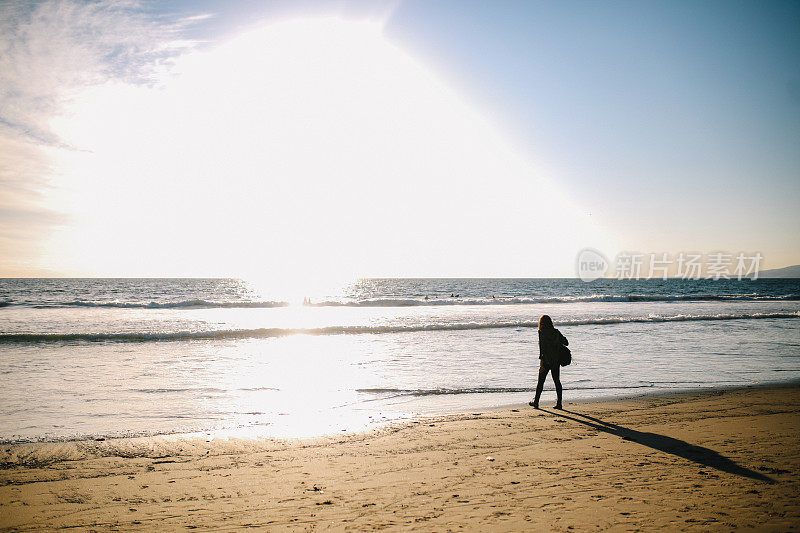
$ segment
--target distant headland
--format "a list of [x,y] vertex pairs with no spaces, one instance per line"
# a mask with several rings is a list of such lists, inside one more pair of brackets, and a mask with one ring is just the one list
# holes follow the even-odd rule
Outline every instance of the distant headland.
[[759,272],[759,278],[800,278],[800,265],[794,265],[776,269],[772,269],[766,270]]

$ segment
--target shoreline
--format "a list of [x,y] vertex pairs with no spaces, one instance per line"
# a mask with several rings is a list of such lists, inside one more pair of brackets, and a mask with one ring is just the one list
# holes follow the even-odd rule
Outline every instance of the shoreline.
[[788,383],[566,403],[566,411],[513,406],[422,418],[363,433],[304,440],[269,440],[153,438],[138,452],[125,439],[2,446],[5,461],[0,472],[0,527],[15,530],[69,527],[136,530],[160,529],[270,527],[356,529],[388,528],[516,530],[535,527],[552,530],[663,528],[696,530],[746,528],[788,531],[799,528],[800,518],[800,383]]
[[[13,465],[9,458],[7,449],[15,447],[43,447],[59,445],[145,441],[151,439],[207,439],[210,434],[216,439],[232,439],[282,443],[306,442],[364,435],[423,422],[444,419],[452,415],[461,415],[475,411],[501,411],[509,409],[531,409],[527,402],[477,403],[460,407],[449,406],[431,407],[437,396],[409,396],[406,404],[428,404],[420,412],[404,413],[402,417],[384,422],[375,420],[373,428],[364,426],[359,429],[348,430],[343,434],[336,431],[310,436],[279,436],[249,431],[251,427],[229,429],[201,429],[189,431],[176,430],[167,432],[136,435],[122,435],[108,434],[58,438],[46,438],[26,440],[0,440],[0,469]],[[565,399],[565,405],[586,404],[595,404],[664,396],[676,396],[712,393],[716,391],[730,391],[766,388],[785,388],[800,387],[800,378],[795,380],[768,382],[743,385],[739,384],[691,388],[666,388],[644,387],[632,389],[638,391],[616,396],[606,395],[580,397],[573,400]],[[441,398],[486,397],[517,394],[533,395],[535,388],[529,391],[515,392],[441,394]],[[542,398],[546,399],[555,394],[551,381],[545,385]],[[566,398],[570,391],[566,387],[564,393]],[[542,403],[549,403],[549,399]]]
[[[189,431],[178,430],[160,433],[133,435],[104,434],[50,439],[46,438],[26,440],[0,440],[0,470],[11,464],[7,459],[6,448],[22,446],[29,447],[107,442],[145,441],[151,439],[207,439],[210,434],[216,439],[234,439],[238,440],[283,443],[309,442],[347,437],[368,436],[373,433],[388,430],[393,431],[399,428],[427,421],[444,420],[451,416],[457,416],[479,410],[485,412],[513,409],[532,409],[527,402],[479,403],[463,406],[424,407],[422,411],[411,413],[403,413],[402,417],[384,422],[376,421],[374,427],[364,427],[342,433],[335,431],[309,436],[277,436],[266,433],[260,434],[248,431],[253,427],[218,429],[201,429]],[[599,404],[639,399],[714,393],[718,391],[736,391],[741,390],[800,387],[800,379],[748,384],[725,385],[693,388],[666,388],[642,387],[630,390],[640,391],[616,396],[606,395],[580,397],[573,400],[564,399],[565,405]],[[533,395],[535,388],[525,392],[465,393],[422,396],[409,395],[406,404],[426,404],[435,403],[435,399],[496,396],[517,394]],[[552,400],[548,398],[555,395],[551,381],[546,383],[542,398],[545,406]],[[570,390],[564,387],[564,396],[568,396]]]
[[[787,388],[800,387],[800,378],[783,381],[775,381],[747,384],[726,384],[714,386],[690,388],[682,388],[678,387],[670,388],[642,387],[628,389],[635,392],[615,396],[605,395],[580,397],[573,400],[568,398],[569,389],[564,387],[565,404],[601,404],[605,402],[612,402],[664,396],[676,396],[713,393],[717,391],[731,391],[770,388]],[[420,417],[424,418],[442,416],[469,412],[476,409],[485,411],[509,409],[509,408],[526,409],[531,409],[527,402],[512,402],[510,403],[496,404],[452,409],[432,410],[430,414],[421,414]],[[542,399],[556,394],[549,374],[542,395]],[[536,387],[532,387],[530,391],[526,391],[532,398]],[[522,394],[520,393],[511,393],[500,392],[491,394]],[[463,393],[463,396],[470,396],[474,393]],[[580,391],[585,389],[571,389]]]

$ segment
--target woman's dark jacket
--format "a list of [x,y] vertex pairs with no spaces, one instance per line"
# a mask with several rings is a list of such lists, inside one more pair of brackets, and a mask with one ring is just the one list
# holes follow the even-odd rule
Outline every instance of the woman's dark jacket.
[[539,349],[540,353],[539,357],[545,365],[551,368],[557,368],[559,365],[559,344],[568,345],[568,340],[562,335],[558,329],[552,328],[539,329]]

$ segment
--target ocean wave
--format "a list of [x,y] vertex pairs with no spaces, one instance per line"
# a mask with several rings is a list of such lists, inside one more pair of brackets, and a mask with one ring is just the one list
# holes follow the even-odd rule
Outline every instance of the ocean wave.
[[[406,307],[431,306],[496,305],[524,305],[592,302],[681,302],[704,301],[800,301],[800,294],[770,295],[755,293],[730,295],[708,294],[630,294],[626,295],[600,294],[577,296],[548,297],[544,296],[532,297],[470,297],[430,298],[374,298],[358,300],[325,300],[317,302],[305,302],[303,306],[318,307]],[[42,302],[38,303],[5,301],[0,301],[0,307],[15,306],[28,306],[36,308],[62,308],[85,307],[132,309],[204,309],[227,308],[274,308],[287,307],[291,303],[284,301],[214,301],[199,299],[166,302],[150,301],[102,301],[78,300],[59,302]]]
[[795,301],[800,300],[800,294],[772,295],[750,293],[734,295],[703,294],[687,295],[653,294],[634,294],[624,295],[598,294],[578,296],[548,297],[504,297],[482,298],[464,298],[456,297],[437,299],[420,299],[416,298],[402,299],[381,298],[350,301],[324,301],[305,304],[315,307],[343,306],[348,307],[396,307],[421,306],[489,305],[518,305],[596,302],[667,302],[674,301],[678,302],[691,301]]
[[[531,392],[535,392],[535,387],[470,387],[466,388],[447,388],[423,389],[379,388],[368,388],[356,389],[356,392],[379,395],[400,396],[425,396],[448,395],[474,394],[512,393]],[[634,385],[614,386],[576,386],[570,387],[566,390],[608,390],[650,388],[658,387],[653,383],[648,382]]]
[[129,389],[129,392],[149,394],[181,393],[223,393],[228,392],[224,389],[214,388],[136,388],[134,389]]
[[265,308],[286,307],[290,303],[279,301],[210,301],[198,299],[170,302],[123,302],[87,301],[77,300],[68,302],[36,305],[33,307],[40,308],[89,307],[112,308],[149,309],[201,309],[224,308]]
[[[0,333],[0,343],[68,342],[72,341],[95,342],[109,341],[114,342],[182,341],[199,340],[212,340],[279,337],[294,335],[343,335],[476,330],[511,328],[538,328],[538,321],[510,321],[508,322],[482,322],[425,324],[405,326],[399,325],[369,326],[332,326],[316,328],[268,328],[221,330],[158,332],[62,333]],[[555,322],[557,326],[610,325],[615,324],[731,320],[800,318],[800,311],[792,313],[746,313],[699,315],[651,315],[644,317],[615,317],[569,320]]]

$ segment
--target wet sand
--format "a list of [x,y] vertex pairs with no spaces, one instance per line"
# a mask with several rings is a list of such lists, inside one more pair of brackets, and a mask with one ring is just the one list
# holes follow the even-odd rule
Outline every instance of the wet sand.
[[10,531],[61,528],[100,530],[239,530],[247,527],[313,529],[524,530],[726,530],[746,528],[783,531],[800,529],[800,385],[642,397],[615,401],[567,403],[565,411],[535,410],[526,406],[440,416],[364,434],[306,441],[230,440],[168,437],[51,444],[1,446],[0,455],[0,525]]

